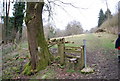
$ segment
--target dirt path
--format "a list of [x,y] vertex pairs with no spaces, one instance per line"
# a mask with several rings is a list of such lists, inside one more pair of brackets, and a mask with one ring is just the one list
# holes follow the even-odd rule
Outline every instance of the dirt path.
[[[111,41],[113,40],[109,38],[109,41],[108,39],[107,41],[108,37],[102,37],[102,34],[100,39],[98,36],[99,35],[92,35],[94,39],[88,39],[88,46],[87,50],[88,48],[87,55],[87,61],[88,65],[94,68],[95,70],[96,71],[92,74],[88,76],[93,78],[93,79],[97,78],[104,79],[118,79],[118,70],[119,72],[118,65],[117,52],[118,51],[114,49],[114,45],[112,46],[109,44],[107,44],[108,42],[112,43]],[[104,46],[109,46],[107,47],[106,47]],[[93,44],[90,43],[92,42]],[[92,47],[93,45],[93,49]],[[110,46],[112,47],[108,47]],[[90,50],[91,49],[93,50]]]
[[87,57],[87,61],[89,66],[93,67],[95,70],[96,71],[92,74],[88,76],[91,77],[94,79],[96,78],[105,79],[118,79],[118,64],[116,55],[114,54],[115,50],[109,50],[107,54],[103,51],[105,50],[95,50],[97,51],[89,52],[88,51]]

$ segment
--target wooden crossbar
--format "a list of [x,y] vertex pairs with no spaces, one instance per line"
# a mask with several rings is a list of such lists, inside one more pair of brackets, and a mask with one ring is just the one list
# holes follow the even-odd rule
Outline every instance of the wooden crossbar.
[[81,51],[71,50],[64,50],[64,52],[71,53],[81,53]]

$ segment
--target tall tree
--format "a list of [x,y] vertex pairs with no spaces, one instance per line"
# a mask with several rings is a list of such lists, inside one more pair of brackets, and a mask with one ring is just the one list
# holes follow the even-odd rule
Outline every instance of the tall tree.
[[38,71],[43,69],[47,67],[50,63],[52,59],[52,56],[49,51],[48,48],[47,42],[46,42],[43,29],[42,14],[43,7],[44,5],[44,1],[40,1],[42,2],[27,2],[27,6],[26,17],[25,22],[27,26],[28,38],[29,49],[31,58],[30,62],[26,66],[23,72],[23,73],[28,74],[31,72],[29,71],[33,71],[33,73],[36,69]]
[[14,30],[13,39],[15,39],[17,31],[18,33],[19,31],[19,39],[18,40],[20,41],[22,37],[22,28],[24,16],[24,12],[23,14],[25,7],[25,2],[15,2],[14,6],[14,10],[13,14],[14,18]]
[[10,0],[9,1],[7,0],[6,1],[5,3],[3,0],[3,6],[4,10],[3,8],[4,16],[4,22],[3,33],[2,37],[3,35],[3,40],[6,45],[7,43],[8,39],[9,41],[9,36],[8,32],[9,30],[8,29],[9,25],[8,27],[9,21],[9,15],[10,5]]
[[105,13],[105,20],[112,18],[112,15],[110,10],[108,8],[107,11]]
[[99,17],[98,22],[98,27],[100,27],[104,21],[105,20],[105,16],[102,9],[100,9],[99,15],[98,19]]

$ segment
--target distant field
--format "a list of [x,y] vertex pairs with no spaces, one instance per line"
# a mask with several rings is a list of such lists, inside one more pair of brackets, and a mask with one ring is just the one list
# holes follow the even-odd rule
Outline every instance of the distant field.
[[[86,40],[87,49],[92,51],[93,50],[100,49],[98,48],[110,49],[114,49],[114,43],[117,38],[117,35],[110,34],[106,33],[91,33],[89,34],[84,34],[78,35],[68,36],[64,37],[65,39],[65,41],[72,41],[75,43],[73,44],[68,44],[66,45],[78,46],[83,45],[83,39],[87,39]],[[61,36],[60,38],[62,38]]]

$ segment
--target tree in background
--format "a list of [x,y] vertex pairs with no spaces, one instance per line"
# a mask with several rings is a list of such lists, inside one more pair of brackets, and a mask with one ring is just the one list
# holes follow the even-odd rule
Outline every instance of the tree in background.
[[61,37],[65,36],[65,30],[56,29],[55,32],[55,37]]
[[102,9],[100,9],[99,15],[98,19],[99,17],[98,22],[98,27],[100,27],[105,20],[105,16]]
[[71,35],[75,35],[83,33],[83,28],[81,26],[80,22],[76,21],[71,21],[71,23],[70,21],[66,27],[65,31],[67,36]]
[[9,1],[7,0],[6,1],[5,3],[5,0],[3,0],[3,9],[4,15],[3,16],[4,26],[2,28],[3,32],[2,35],[2,39],[5,45],[6,44],[7,44],[9,40],[9,32],[8,34],[9,28],[9,17],[10,5],[10,0]]
[[25,2],[15,2],[14,7],[13,11],[14,10],[13,14],[14,18],[14,26],[13,30],[14,34],[13,35],[13,39],[17,38],[16,37],[17,32],[19,32],[19,37],[18,35],[17,43],[19,40],[19,43],[22,37],[22,30],[23,24],[24,14],[25,6]]
[[9,2],[6,1],[5,3],[3,0],[3,8],[6,8],[4,9],[3,10],[4,14],[5,13],[3,17],[2,15],[2,18],[4,22],[4,26],[2,30],[3,30],[3,37],[2,35],[3,40],[6,44],[12,42],[13,43],[16,37],[18,31],[19,33],[19,39],[17,40],[21,40],[22,34],[22,26],[24,17],[24,13],[23,12],[25,8],[25,3],[23,2],[15,2],[14,7],[13,17],[11,17],[9,16],[10,6],[10,0],[9,1]]
[[44,32],[46,39],[49,39],[55,37],[55,33],[56,29],[50,24],[46,24],[48,25],[44,26]]
[[108,8],[107,11],[105,13],[105,20],[112,18],[112,15],[110,10]]

